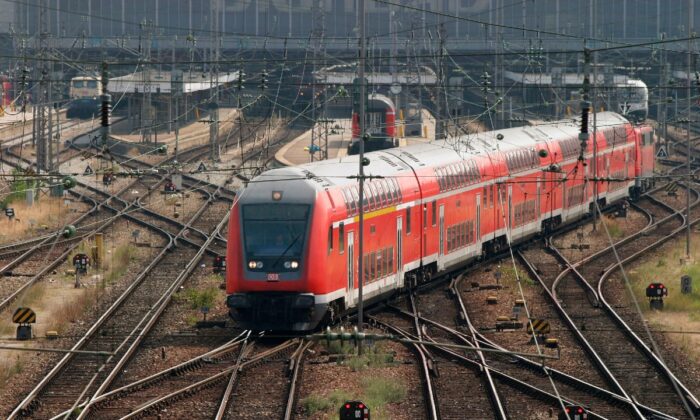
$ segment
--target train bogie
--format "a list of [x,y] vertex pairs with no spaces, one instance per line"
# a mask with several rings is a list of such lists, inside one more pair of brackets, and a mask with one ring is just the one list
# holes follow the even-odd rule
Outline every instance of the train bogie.
[[[355,176],[359,164],[357,156],[269,171],[252,180],[233,206],[229,227],[227,284],[229,312],[243,327],[257,329],[308,330],[341,313],[354,310],[358,301],[358,283],[362,278],[364,299],[377,299],[466,264],[485,254],[498,252],[519,241],[583,217],[595,208],[595,196],[601,206],[625,199],[653,168],[653,160],[645,159],[654,139],[647,127],[634,128],[617,114],[605,113],[597,117],[601,128],[581,152],[577,125],[567,121],[541,127],[520,127],[484,134],[461,148],[436,142],[370,153],[365,173],[374,177],[366,181],[362,205]],[[358,221],[360,205],[364,207],[364,230],[360,236]],[[359,267],[359,237],[363,237],[362,271]],[[598,158],[593,162],[593,150]]]

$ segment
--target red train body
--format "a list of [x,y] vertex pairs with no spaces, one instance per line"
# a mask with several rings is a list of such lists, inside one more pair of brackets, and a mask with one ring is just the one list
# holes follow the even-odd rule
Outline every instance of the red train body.
[[[595,175],[592,166],[593,135],[584,154],[580,153],[579,129],[573,120],[559,121],[540,126],[515,128],[371,153],[365,173],[376,177],[365,183],[364,280],[364,297],[369,300],[383,297],[406,286],[459,267],[486,253],[496,252],[511,244],[570,222],[590,212],[594,193],[591,178],[598,177],[598,199],[603,206],[648,189],[654,162],[654,139],[650,126],[635,127],[616,113],[599,113],[597,118],[598,132],[596,137],[598,156]],[[244,328],[282,330],[311,330],[328,317],[354,309],[357,301],[358,192],[356,179],[358,157],[349,157],[268,171],[255,178],[239,196],[231,212],[228,237],[227,303],[232,317]]]

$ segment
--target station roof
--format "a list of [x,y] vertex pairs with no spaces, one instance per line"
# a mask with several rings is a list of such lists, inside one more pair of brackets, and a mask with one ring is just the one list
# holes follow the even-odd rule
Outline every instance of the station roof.
[[166,71],[148,70],[110,79],[109,84],[109,91],[115,93],[142,93],[146,92],[168,94],[176,92],[189,93],[207,90],[215,86],[231,82],[238,78],[238,72],[219,73],[212,79],[210,73],[196,72],[175,72],[174,78],[170,71]]

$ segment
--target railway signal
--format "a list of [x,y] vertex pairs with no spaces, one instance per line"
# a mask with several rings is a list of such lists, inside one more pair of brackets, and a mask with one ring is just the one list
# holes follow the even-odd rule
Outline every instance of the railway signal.
[[650,308],[653,310],[663,310],[663,297],[668,295],[668,290],[663,283],[651,283],[646,289],[646,295],[650,302]]
[[562,411],[558,417],[559,420],[588,420],[588,415],[587,411],[584,407],[580,406],[572,405],[567,405],[563,413]]
[[370,409],[361,401],[346,401],[341,407],[339,411],[339,420],[354,420],[359,419],[370,420]]
[[692,279],[691,277],[687,275],[683,275],[681,278],[681,293],[684,294],[691,294],[692,292]]
[[213,272],[217,274],[221,274],[225,273],[226,267],[226,257],[224,256],[218,256],[214,258],[213,268]]

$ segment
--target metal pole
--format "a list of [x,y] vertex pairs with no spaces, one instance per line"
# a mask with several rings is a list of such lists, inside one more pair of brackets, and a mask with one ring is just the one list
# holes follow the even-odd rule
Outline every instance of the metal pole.
[[[366,47],[365,42],[365,0],[359,0],[358,8],[359,18],[359,34],[360,40],[359,63],[358,76],[360,80],[359,122],[360,126],[359,153],[359,222],[358,245],[358,321],[357,329],[361,332],[363,328],[363,285],[364,281],[363,266],[363,244],[364,222],[364,168],[363,164],[364,156],[364,147],[366,127],[366,116],[365,107],[366,97],[365,74]],[[358,353],[362,354],[362,347],[358,345]]]
[[[687,145],[687,171],[688,177],[687,184],[690,189],[690,182],[692,178],[690,150],[691,150],[691,96],[691,76],[692,56],[691,51],[692,41],[691,41],[693,14],[693,0],[688,0],[688,24],[687,69],[687,83],[686,88],[688,113],[687,116],[687,131],[686,135]],[[690,190],[687,191],[686,198],[686,257],[690,259],[690,243],[691,239],[690,220]]]
[[[592,165],[594,181],[593,186],[594,201],[593,222],[593,231],[597,231],[597,212],[595,208],[598,198],[598,169],[597,154],[598,150],[597,143],[597,97],[598,93],[597,86],[598,69],[597,52],[593,52],[593,60],[594,64],[593,73],[594,73],[593,80],[593,88],[592,86],[593,93],[591,101],[592,105],[591,107],[593,111],[593,163]],[[583,152],[585,155],[585,150]]]

